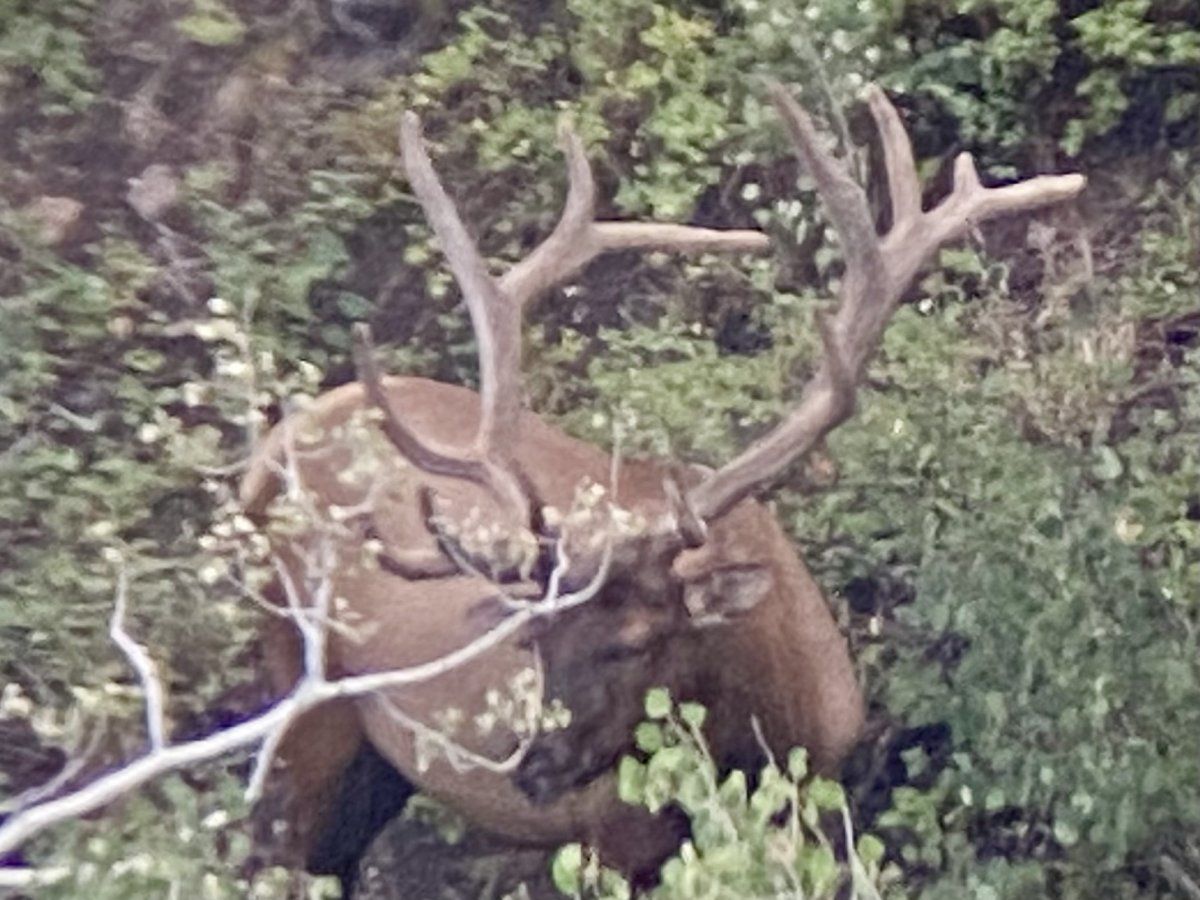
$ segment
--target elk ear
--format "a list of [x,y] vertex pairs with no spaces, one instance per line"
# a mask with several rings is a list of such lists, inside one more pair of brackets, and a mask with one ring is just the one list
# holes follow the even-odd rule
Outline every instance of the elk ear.
[[751,611],[766,597],[774,584],[769,566],[754,564],[741,564],[716,568],[696,578],[685,581],[683,598],[685,606],[694,624],[701,627],[725,623]]

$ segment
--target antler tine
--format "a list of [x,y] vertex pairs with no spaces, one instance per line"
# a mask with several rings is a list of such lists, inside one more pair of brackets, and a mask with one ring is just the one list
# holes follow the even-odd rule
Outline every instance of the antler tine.
[[426,447],[400,423],[385,401],[381,387],[373,391],[373,401],[384,413],[385,430],[401,452],[427,471],[459,474],[493,486],[502,497],[520,501],[527,513],[530,499],[521,486],[512,454],[520,412],[521,313],[524,306],[555,283],[578,271],[597,255],[614,249],[654,248],[692,252],[722,251],[762,252],[770,248],[767,236],[755,231],[722,231],[656,223],[598,223],[594,221],[595,184],[582,142],[569,127],[562,128],[561,137],[567,161],[569,188],[563,214],[553,232],[533,251],[498,280],[492,277],[484,260],[435,171],[426,150],[419,117],[411,111],[404,114],[400,128],[400,143],[405,172],[464,297],[477,339],[480,369],[482,413],[474,448],[458,457]]
[[782,84],[771,81],[769,88],[771,98],[784,121],[795,149],[815,183],[817,191],[839,236],[846,267],[845,280],[849,282],[870,282],[883,275],[883,259],[866,195],[841,162],[825,149],[809,115]]
[[893,233],[909,226],[921,216],[921,188],[909,137],[894,106],[878,86],[872,85],[868,88],[867,97],[868,105],[880,137],[891,207]]
[[764,253],[770,248],[768,236],[753,230],[719,230],[667,223],[597,222],[594,218],[595,183],[582,142],[570,127],[563,126],[561,134],[568,170],[568,196],[561,219],[551,234],[524,259],[513,266],[499,281],[500,288],[519,307],[523,307],[555,284],[567,279],[603,253],[624,249],[660,250],[687,253],[723,252],[744,253]]
[[963,236],[980,223],[1001,216],[1052,205],[1076,196],[1086,186],[1086,177],[1080,174],[1035,177],[1006,186],[984,187],[980,182],[970,153],[963,152],[956,158],[954,166],[954,185],[951,193],[933,209],[920,215],[914,226],[904,230],[893,229],[884,240],[883,247],[891,280],[900,286],[896,299],[932,254],[941,246]]
[[564,125],[560,130],[560,138],[566,158],[568,179],[568,194],[560,220],[550,235],[522,260],[513,266],[500,280],[500,288],[519,306],[523,306],[557,282],[581,268],[595,253],[589,253],[590,233],[594,217],[595,183],[582,142],[572,129]]
[[432,166],[424,145],[419,117],[409,110],[402,118],[400,140],[404,165],[411,185],[463,294],[477,339],[481,381],[482,415],[475,447],[482,458],[497,457],[506,465],[516,433],[520,409],[520,380],[521,318],[519,306],[497,285]]
[[400,129],[400,144],[403,163],[409,182],[459,284],[472,316],[476,314],[475,306],[480,306],[481,318],[487,320],[488,306],[497,307],[502,306],[496,286],[483,259],[432,165],[425,146],[420,118],[416,113],[409,111],[403,114]]
[[354,344],[353,353],[358,379],[363,385],[369,401],[382,415],[381,429],[401,454],[421,470],[434,474],[465,478],[480,483],[485,483],[485,473],[479,460],[441,448],[431,446],[408,427],[396,413],[386,395],[374,356],[374,348],[370,327],[364,323],[357,323],[353,329]]
[[515,475],[478,453],[476,449],[454,450],[431,444],[411,430],[396,412],[385,391],[374,357],[375,353],[370,328],[366,323],[358,323],[353,327],[354,345],[353,352],[358,379],[363,384],[368,400],[382,414],[381,429],[402,456],[423,472],[469,480],[489,489],[503,502],[508,504],[524,518],[528,517],[529,500]]
[[924,263],[940,245],[964,235],[974,224],[1000,215],[1047,206],[1075,196],[1087,183],[1082,175],[1041,176],[1001,188],[984,188],[979,180],[969,154],[961,154],[955,162],[955,183],[951,195],[929,212],[921,212],[921,191],[910,143],[896,111],[881,90],[873,86],[866,97],[880,133],[894,223],[885,239],[876,235],[865,194],[853,180],[844,165],[824,149],[808,115],[781,84],[771,84],[770,93],[840,235],[846,266],[837,311],[829,320],[818,320],[825,354],[820,368],[804,389],[796,407],[770,432],[687,494],[687,502],[704,520],[715,518],[780,473],[789,463],[807,452],[853,412],[857,381],[905,290]]

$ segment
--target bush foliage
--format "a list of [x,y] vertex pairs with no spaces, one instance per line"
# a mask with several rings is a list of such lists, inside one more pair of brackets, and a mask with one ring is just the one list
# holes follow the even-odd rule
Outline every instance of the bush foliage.
[[[948,250],[889,331],[854,420],[832,441],[836,485],[799,466],[774,494],[779,510],[844,616],[873,701],[870,739],[848,771],[847,795],[856,823],[881,837],[910,897],[1170,897],[1200,883],[1200,337],[1200,10],[1187,0],[957,0],[953,3],[797,0],[495,0],[376,4],[405,28],[350,30],[316,0],[181,0],[39,3],[0,0],[0,360],[0,661],[7,684],[0,719],[35,724],[34,757],[107,720],[106,759],[132,755],[142,743],[134,679],[106,637],[116,565],[131,574],[131,628],[165,666],[175,729],[192,734],[246,711],[253,613],[229,575],[240,567],[234,469],[254,435],[294,399],[350,379],[349,326],[366,320],[389,349],[389,369],[469,382],[475,377],[470,331],[412,199],[395,173],[394,126],[403,108],[421,111],[439,166],[492,260],[515,260],[553,223],[565,184],[555,130],[568,115],[586,140],[604,195],[602,214],[769,228],[785,249],[771,262],[621,258],[602,261],[531,314],[527,365],[532,403],[576,433],[603,443],[618,417],[634,449],[724,460],[785,409],[815,357],[812,316],[837,283],[837,248],[762,99],[762,75],[794,82],[849,147],[867,135],[854,97],[867,79],[883,83],[904,113],[934,190],[955,151],[976,151],[989,178],[1078,168],[1094,186],[1077,208],[988,231],[986,243]],[[230,771],[174,782],[101,823],[79,823],[30,850],[39,865],[108,868],[116,896],[157,896],[179,877],[218,896],[246,896]],[[646,780],[666,748],[696,762],[685,718],[671,718],[629,798],[697,807],[684,782]],[[664,875],[664,897],[684,878],[715,879],[727,849],[698,826],[692,856]],[[170,171],[171,198],[160,210],[130,200],[130,178],[148,185],[153,164]],[[28,788],[35,766],[5,765],[10,790]],[[781,771],[758,790],[797,789]],[[46,198],[77,201],[56,222]],[[168,812],[187,841],[156,827]]]
[[[884,846],[871,834],[855,838],[843,788],[835,782],[809,775],[806,750],[795,747],[782,763],[771,758],[749,785],[746,772],[737,769],[724,776],[710,753],[702,731],[707,710],[697,703],[674,704],[665,689],[652,689],[646,697],[646,719],[635,731],[636,746],[643,758],[624,756],[619,767],[619,790],[622,800],[657,812],[673,802],[690,818],[691,837],[662,868],[661,884],[647,895],[654,898],[735,897],[881,898],[879,881],[894,881],[899,871],[894,867],[880,875]],[[628,900],[630,888],[620,876],[591,859],[579,845],[569,845],[559,852],[551,869],[556,884],[563,893],[606,900]],[[844,847],[840,852],[828,835],[831,820]]]

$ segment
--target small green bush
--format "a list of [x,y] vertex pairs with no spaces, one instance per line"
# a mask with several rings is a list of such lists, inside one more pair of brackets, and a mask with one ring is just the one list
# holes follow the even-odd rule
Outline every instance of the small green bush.
[[[758,774],[756,787],[748,787],[747,774],[737,769],[721,777],[703,735],[704,707],[694,703],[674,704],[665,690],[655,688],[646,695],[646,720],[634,732],[640,755],[623,757],[618,771],[621,800],[657,812],[674,803],[690,818],[692,836],[662,868],[660,885],[646,896],[663,900],[703,897],[724,898],[778,897],[835,898],[880,898],[880,884],[895,881],[895,869],[880,873],[885,848],[876,838],[864,834],[855,839],[844,792],[836,782],[809,776],[806,751],[797,747],[781,762],[771,759]],[[630,898],[630,886],[577,845],[568,845],[557,854],[551,870],[556,884],[564,894],[618,900]],[[838,815],[849,858],[840,860],[822,822],[824,814]]]

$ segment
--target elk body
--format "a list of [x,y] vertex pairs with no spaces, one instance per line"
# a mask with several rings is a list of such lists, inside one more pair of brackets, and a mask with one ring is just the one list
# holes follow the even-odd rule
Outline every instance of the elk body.
[[[879,237],[865,195],[816,134],[809,118],[781,86],[772,87],[773,100],[841,238],[847,265],[837,308],[818,320],[825,358],[793,409],[776,428],[716,472],[660,461],[618,459],[568,436],[521,407],[519,367],[521,314],[528,302],[606,250],[646,247],[687,252],[762,252],[768,240],[757,232],[715,231],[663,224],[594,222],[592,177],[580,141],[565,133],[570,190],[562,218],[549,238],[498,279],[490,274],[428,160],[416,116],[407,115],[400,130],[407,176],[465,297],[480,353],[481,392],[416,378],[380,377],[366,339],[360,341],[359,381],[327,393],[273,430],[242,485],[247,511],[268,521],[289,503],[305,514],[270,530],[279,570],[275,599],[291,613],[268,622],[264,652],[273,685],[281,694],[314,665],[333,678],[443,662],[431,676],[317,709],[296,724],[280,746],[295,841],[310,850],[333,807],[338,780],[366,741],[403,776],[480,826],[521,841],[552,845],[572,840],[591,841],[609,863],[636,875],[656,866],[679,839],[669,822],[618,801],[612,766],[630,744],[647,688],[660,685],[709,707],[706,735],[722,763],[752,760],[759,754],[752,716],[774,753],[805,745],[820,772],[833,773],[856,740],[864,710],[848,649],[819,588],[771,513],[751,496],[853,413],[856,383],[904,290],[936,248],[988,217],[1044,206],[1077,194],[1081,176],[1042,177],[985,190],[966,154],[956,164],[954,190],[939,206],[924,212],[910,146],[895,110],[878,89],[869,94],[888,178],[892,228]],[[533,698],[510,703],[511,722],[497,715],[505,687],[516,682]],[[297,623],[327,624],[319,648],[300,641]],[[464,661],[454,655],[495,633],[503,638]],[[559,703],[570,721],[546,724],[545,709]]]

